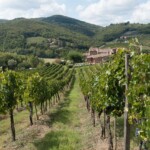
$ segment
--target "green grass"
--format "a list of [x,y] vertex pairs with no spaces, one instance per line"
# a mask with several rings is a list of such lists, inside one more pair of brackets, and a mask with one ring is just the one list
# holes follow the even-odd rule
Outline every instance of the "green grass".
[[30,44],[28,45],[33,44],[40,44],[44,42],[46,42],[46,38],[40,37],[29,37],[31,38],[27,38],[27,44]]
[[[136,126],[132,125],[131,126],[130,139],[131,139],[130,142],[131,144],[130,145],[131,149],[134,149],[136,146],[137,148],[140,141],[139,140],[135,135]],[[124,136],[124,120],[123,116],[118,118],[117,119],[117,125],[116,130],[117,128],[117,137],[119,138],[123,138]]]
[[[28,120],[28,115],[29,115],[28,111],[23,111],[19,113],[16,114],[18,115],[14,115],[15,126],[16,128],[16,132],[19,132],[23,129],[28,126],[28,124],[27,126],[28,122],[27,118]],[[8,138],[12,137],[11,136],[10,128],[10,124],[9,121],[10,123],[9,116],[8,118],[1,121],[0,122],[0,138],[1,136],[0,144],[0,148],[1,146],[7,139]],[[23,124],[23,121],[27,123]],[[19,124],[22,123],[21,125]],[[24,117],[24,121],[23,119]]]
[[72,90],[70,93],[68,93],[64,101],[65,102],[62,102],[56,110],[54,109],[49,115],[51,119],[51,123],[50,124],[52,127],[52,131],[45,135],[45,137],[34,142],[34,146],[35,146],[37,150],[75,150],[80,149],[80,143],[79,145],[81,138],[80,133],[78,129],[78,124],[80,124],[80,120],[78,117],[78,110],[79,112],[78,106],[80,102],[78,99],[79,97],[81,98],[80,93],[81,95],[80,89],[79,91],[79,86],[76,80]]
[[77,148],[77,144],[79,141],[79,136],[76,132],[75,134],[74,131],[64,130],[60,131],[61,130],[57,131],[53,131],[47,134],[46,135],[43,139],[36,142],[33,144],[36,146],[37,150],[75,150],[79,148]]
[[[47,118],[45,119],[40,119],[36,124],[31,127],[29,126],[28,111],[23,111],[15,115],[15,124],[17,141],[15,142],[11,142],[11,136],[9,118],[5,119],[0,122],[0,130],[1,136],[0,145],[0,149],[3,149],[5,146],[7,150],[16,147],[20,150],[29,150],[27,149],[34,150],[78,150],[82,149],[83,144],[82,143],[82,137],[83,137],[80,131],[81,121],[81,120],[83,113],[81,112],[85,112],[85,115],[87,115],[86,109],[78,106],[82,103],[84,104],[84,102],[82,94],[79,87],[78,80],[75,80],[75,82],[73,86],[71,91],[67,92],[63,101],[60,102],[60,104],[56,105],[49,110],[51,111],[46,114]],[[46,131],[42,137],[40,137],[42,133],[41,132],[39,128],[43,128],[43,127],[47,129],[49,131]],[[35,120],[35,115],[34,118],[34,124],[36,119]]]
[[[26,117],[30,114],[26,111],[23,111],[19,113],[14,117],[15,124],[18,124],[22,122],[22,118],[28,118]],[[7,130],[11,127],[9,127],[9,123],[7,122],[9,122],[9,118],[2,120],[0,126],[0,130],[1,128],[0,133],[4,133],[8,131]]]
[[[96,122],[96,126],[97,127],[93,128],[91,119],[85,107],[85,103],[79,85],[79,81],[77,77],[73,86],[69,92],[67,92],[63,100],[58,104],[52,107],[48,113],[44,116],[40,116],[40,120],[35,124],[31,127],[29,126],[28,111],[23,111],[15,115],[15,121],[16,133],[17,141],[13,143],[11,140],[11,136],[9,124],[9,118],[4,120],[0,121],[0,150],[10,150],[14,149],[21,150],[84,150],[95,149],[98,140],[100,140],[100,125],[98,119]],[[119,117],[117,120],[117,138],[119,142],[123,143],[123,117]],[[137,142],[134,136],[134,128],[132,134],[131,148],[135,147]],[[101,149],[101,145],[107,145],[106,141],[99,141],[102,142],[99,146]],[[34,124],[36,119],[34,115]],[[112,133],[113,131],[113,125],[112,127]],[[44,127],[47,130],[43,130]],[[3,148],[5,144],[5,149]]]

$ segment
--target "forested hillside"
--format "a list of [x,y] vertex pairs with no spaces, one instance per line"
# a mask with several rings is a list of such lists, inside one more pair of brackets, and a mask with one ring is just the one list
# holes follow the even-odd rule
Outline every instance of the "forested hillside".
[[18,18],[10,21],[6,20],[0,20],[0,51],[7,52],[15,52],[19,54],[33,54],[42,57],[56,57],[63,56],[67,52],[72,49],[83,51],[88,50],[89,47],[94,46],[101,46],[113,41],[118,42],[116,43],[125,42],[120,40],[120,36],[134,37],[138,37],[143,45],[147,46],[149,50],[150,42],[149,43],[150,32],[150,24],[130,24],[129,22],[118,24],[112,24],[106,27],[102,27],[100,26],[94,25],[68,17],[57,15],[45,18],[28,19],[22,18]]

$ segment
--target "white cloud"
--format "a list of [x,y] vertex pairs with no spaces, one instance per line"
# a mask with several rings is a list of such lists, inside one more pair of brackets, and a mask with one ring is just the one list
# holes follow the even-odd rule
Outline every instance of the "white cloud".
[[78,12],[83,10],[84,8],[84,6],[80,5],[79,4],[76,8],[77,13]]
[[54,0],[27,0],[23,1],[19,0],[0,0],[0,18],[11,19],[19,17],[33,18],[37,17],[50,16],[56,14],[65,14],[66,10],[66,5],[64,4],[60,4],[58,3]]
[[150,1],[148,1],[142,4],[137,6],[132,14],[131,20],[134,22],[135,22],[150,23]]
[[0,19],[11,19],[19,17],[33,18],[50,16],[56,14],[69,15],[67,16],[73,17],[73,16],[79,19],[92,23],[102,25],[108,25],[111,23],[116,23],[129,21],[131,22],[148,23],[150,22],[150,18],[149,14],[150,10],[150,0],[78,0],[74,1],[64,0],[0,0]]
[[[129,21],[134,22],[146,22],[150,21],[149,15],[148,15],[150,11],[150,0],[110,0],[98,0],[100,1],[91,4],[81,10],[78,9],[79,16],[82,20],[93,23],[101,25],[108,25],[111,23],[116,23]],[[141,18],[138,17],[140,16]]]

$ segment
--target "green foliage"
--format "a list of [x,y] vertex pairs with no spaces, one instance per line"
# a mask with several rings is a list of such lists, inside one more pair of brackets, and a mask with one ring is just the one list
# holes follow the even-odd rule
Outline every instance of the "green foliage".
[[40,63],[41,62],[40,59],[38,57],[31,56],[29,59],[29,63],[32,65],[30,66],[34,68],[37,67]]
[[137,124],[138,128],[140,128],[140,132],[139,130],[140,136],[141,138],[146,141],[150,138],[150,121],[148,111],[149,113],[150,103],[150,92],[149,94],[150,88],[150,56],[146,54],[141,54],[143,55],[133,55],[131,61],[132,70],[134,70],[131,73],[132,79],[130,82],[129,90],[128,94],[130,103],[133,105],[131,105],[130,114],[130,122],[134,123],[135,121],[139,122],[139,124]]
[[42,21],[55,24],[59,24],[59,25],[74,31],[80,33],[85,34],[83,35],[91,36],[95,35],[95,34],[99,27],[100,28],[102,27],[94,25],[81,21],[71,18],[64,16],[58,15],[54,15],[54,16],[46,18],[43,18]]
[[18,95],[19,85],[18,78],[21,78],[13,71],[6,71],[8,72],[1,73],[0,76],[0,93],[1,107],[1,111],[6,112],[4,111],[9,111],[10,109],[14,109],[15,105],[16,107]]
[[[25,97],[29,97],[30,99],[27,100],[27,102],[29,101],[33,102],[37,105],[38,105],[47,101],[48,100],[49,100],[54,96],[58,94],[59,92],[63,91],[64,87],[69,84],[69,83],[72,78],[73,70],[71,71],[70,72],[68,68],[66,69],[64,69],[61,65],[54,64],[47,66],[45,66],[45,67],[38,70],[37,69],[35,74],[35,72],[29,76],[28,77],[26,85],[26,90]],[[36,72],[38,71],[39,73]]]
[[75,51],[70,51],[68,54],[68,59],[72,61],[74,63],[78,63],[83,61],[83,57],[82,53]]
[[31,38],[27,38],[27,45],[36,44],[43,44],[41,43],[46,42],[46,39],[42,37],[29,37]]
[[29,97],[31,97],[34,103],[35,102],[38,106],[38,104],[42,103],[47,100],[49,96],[48,85],[47,81],[37,73],[33,74],[32,76],[28,78],[27,85],[27,92],[29,95]]
[[15,69],[17,66],[17,61],[12,59],[10,59],[10,61],[9,59],[7,63],[9,68],[11,69]]
[[[105,109],[106,114],[117,116],[121,116],[124,111],[124,98],[126,94],[129,100],[129,122],[134,124],[139,130],[139,139],[143,141],[148,143],[150,138],[150,117],[149,119],[150,99],[150,56],[147,54],[140,54],[139,47],[139,43],[137,39],[135,39],[131,46],[131,51],[126,51],[122,49],[118,50],[117,54],[108,62],[105,62],[95,69],[93,67],[89,67],[84,69],[80,69],[79,73],[80,79],[80,85],[84,95],[89,97],[92,108],[100,112]],[[131,57],[130,61],[129,59],[130,68],[128,71],[129,75],[130,73],[129,90],[125,92],[125,84],[128,82],[125,77],[125,53],[129,53]]]
[[50,17],[46,18],[28,19],[20,18],[22,19],[15,19],[10,21],[6,21],[0,22],[0,51],[7,52],[16,52],[17,54],[30,55],[35,55],[41,57],[57,57],[64,56],[67,51],[76,49],[82,51],[88,50],[92,46],[98,46],[98,47],[113,41],[114,43],[114,40],[118,41],[117,44],[125,42],[119,40],[121,36],[134,37],[142,38],[141,39],[143,45],[149,46],[149,30],[150,24],[130,24],[129,22],[125,23],[117,24],[112,24],[106,27],[97,26],[88,23],[64,16],[57,15]]
[[47,55],[47,51],[51,50],[51,53],[54,49],[56,51],[57,49],[62,48],[66,49],[69,48],[78,48],[83,49],[87,48],[87,45],[89,45],[87,41],[90,41],[88,36],[85,35],[79,32],[79,33],[76,32],[71,29],[62,26],[58,24],[48,23],[47,23],[43,20],[44,21],[37,19],[18,19],[16,20],[9,21],[6,23],[0,23],[0,50],[9,52],[7,51],[15,52],[19,54],[36,54],[37,56],[38,51],[42,50],[44,54],[43,54],[39,56],[50,57]]
[[33,68],[43,65],[44,62],[42,60],[35,56],[28,56],[30,57],[14,54],[16,53],[1,53],[0,51],[0,66],[5,66],[9,68],[10,69],[17,69],[15,68],[22,69],[29,69],[31,67],[35,67]]
[[[40,69],[35,69],[31,71],[27,70],[22,71],[21,74],[19,70],[16,74],[16,72],[10,70],[0,73],[0,114],[3,113],[9,112],[10,116],[11,127],[12,135],[12,140],[14,141],[16,140],[15,135],[14,119],[13,115],[13,111],[16,106],[20,103],[25,103],[30,113],[29,117],[30,121],[30,125],[33,125],[33,104],[35,105],[35,109],[37,118],[38,119],[37,107],[36,106],[40,104],[41,112],[43,115],[43,112],[47,111],[48,105],[47,101],[49,100],[49,107],[50,105],[50,101],[53,96],[58,97],[60,100],[59,93],[59,92],[63,92],[65,87],[69,85],[72,80],[74,70],[69,70],[68,68],[64,69],[61,65],[50,65],[50,66],[41,69],[44,69],[42,70],[43,76],[40,76],[39,73],[34,73],[40,71]],[[50,69],[47,73],[48,67],[51,67],[55,66],[59,69],[56,73],[52,72],[56,70],[51,70],[51,75],[50,73]]]
[[81,85],[84,95],[88,95],[90,99],[90,102],[93,108],[99,111],[105,110],[107,114],[116,115],[114,116],[119,116],[123,114],[124,102],[124,76],[124,51],[120,50],[119,50],[117,54],[112,61],[101,65],[101,67],[99,67],[97,72],[90,70],[92,71],[85,70],[87,71],[83,72],[87,74],[86,80],[84,79],[86,75],[82,74],[80,76],[81,80]]

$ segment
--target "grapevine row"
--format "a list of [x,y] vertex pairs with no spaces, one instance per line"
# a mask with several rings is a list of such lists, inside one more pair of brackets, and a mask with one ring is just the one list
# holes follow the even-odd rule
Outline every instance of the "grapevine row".
[[[128,111],[128,121],[130,125],[134,124],[138,130],[138,137],[141,142],[139,143],[145,143],[146,147],[149,143],[150,135],[150,75],[150,55],[144,54],[139,55],[132,51],[123,50],[119,50],[117,54],[108,62],[106,62],[98,66],[81,69],[79,71],[80,86],[85,98],[87,105],[89,111],[89,103],[93,119],[93,126],[95,123],[95,112],[98,112],[99,116],[103,113],[107,116],[107,120],[105,123],[105,119],[102,127],[102,137],[106,137],[103,133],[105,124],[107,123],[107,128],[109,135],[109,150],[113,150],[113,145],[112,136],[110,128],[110,118],[111,116],[115,118],[122,116],[125,111]],[[125,53],[132,55],[129,62],[130,66],[128,71],[130,80],[129,78],[128,84],[129,88],[128,90],[124,89],[127,82],[125,75]],[[129,108],[125,108],[125,97],[128,97],[129,101]]]
[[30,71],[17,72],[9,70],[0,74],[0,113],[9,113],[10,115],[12,137],[13,142],[14,141],[16,140],[15,126],[14,117],[14,110],[20,102],[21,103],[25,103],[29,110],[29,113],[30,125],[33,125],[33,109],[35,109],[35,111],[37,119],[39,119],[38,112],[38,108],[40,107],[41,114],[44,114],[52,104],[59,101],[60,99],[60,93],[64,93],[64,91],[70,87],[73,80],[74,75],[74,69],[66,69],[61,65],[52,65],[47,67],[43,67],[41,70],[37,69]]

